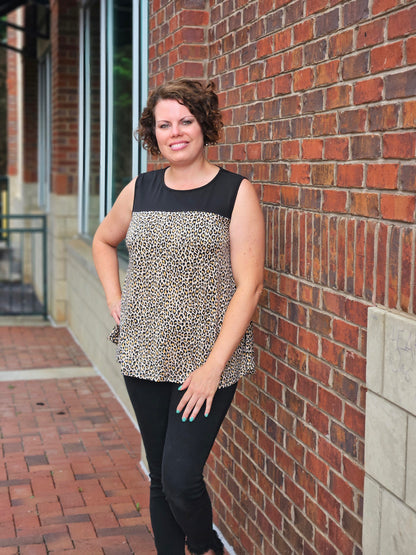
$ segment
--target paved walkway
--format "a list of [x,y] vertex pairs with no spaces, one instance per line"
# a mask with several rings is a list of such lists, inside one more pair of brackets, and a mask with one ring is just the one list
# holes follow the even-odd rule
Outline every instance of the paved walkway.
[[118,555],[131,554],[150,555],[156,553],[150,531],[148,479],[140,466],[140,437],[137,430],[105,383],[95,372],[85,355],[65,328],[42,325],[33,326],[0,326],[0,555],[17,554],[27,555],[72,553]]

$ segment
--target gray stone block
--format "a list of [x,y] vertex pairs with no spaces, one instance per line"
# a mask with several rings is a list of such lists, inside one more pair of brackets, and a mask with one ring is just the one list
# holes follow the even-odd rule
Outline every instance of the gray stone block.
[[384,354],[385,315],[386,311],[374,307],[370,307],[368,311],[367,353],[367,360],[366,379],[368,389],[381,395],[383,386]]
[[[409,415],[408,420],[407,456],[406,473],[406,494],[405,499],[407,505],[416,511],[416,418]],[[415,549],[416,547],[416,528],[415,530]]]
[[395,403],[416,416],[416,318],[387,313],[385,321],[385,346],[384,369],[384,379],[383,396]]
[[366,476],[364,486],[364,504],[363,527],[363,555],[379,555],[380,551],[380,539],[381,517],[381,511],[382,491],[379,485],[369,477]]
[[365,468],[366,472],[383,486],[399,497],[403,499],[405,491],[406,461],[407,414],[399,408],[368,391],[366,406],[366,445]]
[[380,547],[380,555],[415,555],[416,551],[416,513],[398,499],[396,498],[387,491],[383,491],[382,496],[382,513],[381,524]]

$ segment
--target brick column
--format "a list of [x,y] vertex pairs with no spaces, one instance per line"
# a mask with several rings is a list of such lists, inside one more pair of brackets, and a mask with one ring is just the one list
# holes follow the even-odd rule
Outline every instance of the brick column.
[[[38,122],[38,72],[36,56],[36,37],[25,34],[25,56],[23,60],[23,163],[23,179],[25,183],[37,183],[37,144]],[[30,28],[36,28],[36,11],[34,5],[25,9],[25,27]]]
[[[18,172],[18,122],[19,118],[18,109],[18,91],[20,79],[18,68],[18,62],[19,54],[11,50],[7,50],[7,124],[8,146],[8,161],[7,172],[9,176],[16,176]],[[18,31],[8,27],[7,36],[7,41],[10,46],[19,47],[18,35]],[[8,18],[10,22],[17,23],[17,13],[13,11],[13,14]]]
[[49,239],[48,244],[49,276],[49,306],[52,317],[57,321],[65,321],[67,317],[67,270],[66,241],[77,233],[78,209],[77,187],[78,181],[78,116],[79,112],[78,99],[79,59],[79,3],[75,0],[51,0],[51,46],[52,68],[52,167],[50,205],[50,212],[48,220]]
[[51,0],[51,41],[52,65],[52,192],[58,194],[73,194],[77,191],[78,143],[78,95],[79,37],[79,3],[75,0]]
[[[0,48],[0,96],[1,94],[0,103],[0,128],[5,130],[7,127],[7,102],[8,102],[6,89],[7,77],[7,52],[5,48]],[[6,175],[7,171],[7,134],[3,133],[0,139],[0,175]]]
[[23,72],[23,79],[24,83],[23,88],[23,176],[24,182],[29,183],[37,182],[37,161],[38,105],[38,94],[37,63],[36,59],[26,59],[24,63]]

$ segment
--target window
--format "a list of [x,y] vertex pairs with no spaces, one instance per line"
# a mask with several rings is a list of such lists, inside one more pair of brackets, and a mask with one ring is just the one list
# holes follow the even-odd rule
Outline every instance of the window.
[[110,209],[121,190],[138,172],[145,169],[146,157],[133,135],[138,123],[139,115],[147,95],[147,3],[136,0],[93,0],[85,2],[81,11],[80,116],[80,229],[82,234],[92,237],[100,221]]
[[38,194],[38,205],[48,211],[50,185],[51,165],[51,58],[50,51],[48,49],[38,63],[38,162],[38,181],[39,185]]
[[82,231],[89,236],[93,235],[99,223],[100,215],[100,157],[101,153],[100,116],[101,98],[100,87],[101,83],[100,38],[100,0],[92,1],[85,11],[82,42],[83,46],[83,59],[81,79],[83,87],[83,132],[82,143],[83,147],[80,151],[82,182],[83,202],[81,207],[82,221]]
[[109,147],[108,152],[109,158],[108,175],[111,186],[111,206],[122,189],[132,179],[132,155],[131,140],[132,116],[132,0],[113,0],[111,16],[108,21],[112,47],[108,50],[109,54],[108,66],[110,69],[108,77],[108,98],[112,113],[109,113],[111,131],[109,135]]

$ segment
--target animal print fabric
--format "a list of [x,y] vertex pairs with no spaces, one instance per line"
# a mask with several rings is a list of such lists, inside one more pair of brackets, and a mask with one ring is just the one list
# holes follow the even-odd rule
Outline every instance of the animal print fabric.
[[[183,382],[189,374],[205,362],[219,333],[224,315],[235,290],[230,258],[229,218],[205,211],[142,211],[133,213],[125,242],[129,252],[129,264],[122,295],[120,336],[118,346],[118,358],[123,374],[156,381]],[[253,341],[251,324],[222,374],[219,387],[225,387],[234,384],[241,376],[254,372]]]

